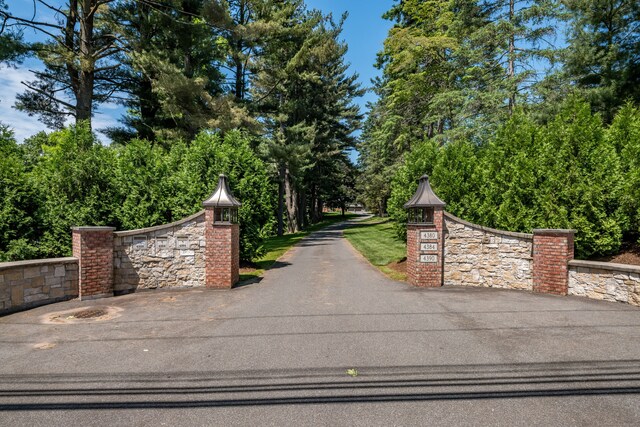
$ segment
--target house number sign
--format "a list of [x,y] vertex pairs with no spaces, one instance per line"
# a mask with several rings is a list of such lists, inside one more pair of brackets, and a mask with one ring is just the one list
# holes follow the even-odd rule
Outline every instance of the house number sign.
[[420,262],[423,263],[437,263],[437,255],[421,254],[420,257]]
[[438,233],[434,231],[421,231],[420,234],[420,239],[423,240],[437,240],[438,238]]
[[420,250],[423,251],[437,251],[437,243],[421,243],[420,246]]

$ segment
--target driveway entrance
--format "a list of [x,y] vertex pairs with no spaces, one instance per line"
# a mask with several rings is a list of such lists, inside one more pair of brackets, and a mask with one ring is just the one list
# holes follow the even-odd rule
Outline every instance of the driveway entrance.
[[[257,284],[224,291],[202,289],[142,292],[110,299],[59,303],[0,318],[0,425],[8,425],[324,425],[576,425],[640,424],[640,309],[628,305],[504,290],[455,287],[421,289],[387,279],[355,253],[336,226],[306,238]],[[51,321],[57,312],[90,307],[115,314],[66,322]]]

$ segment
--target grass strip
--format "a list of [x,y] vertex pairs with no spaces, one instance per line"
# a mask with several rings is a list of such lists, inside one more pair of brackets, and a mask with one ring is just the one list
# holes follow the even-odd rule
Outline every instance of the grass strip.
[[388,266],[403,260],[406,256],[406,243],[397,236],[390,221],[378,218],[372,218],[368,220],[352,224],[349,228],[344,230],[344,235],[349,241],[355,249],[359,251],[369,262],[375,266],[385,274],[395,280],[406,280],[406,273],[394,270]]

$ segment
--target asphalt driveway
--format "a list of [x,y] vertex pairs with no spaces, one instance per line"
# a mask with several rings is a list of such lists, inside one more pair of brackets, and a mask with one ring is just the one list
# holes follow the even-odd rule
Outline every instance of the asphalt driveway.
[[[0,426],[97,425],[333,425],[640,425],[640,309],[626,305],[505,290],[464,288],[418,289],[387,279],[359,257],[335,228],[314,234],[289,253],[258,283],[226,291],[199,289],[145,292],[97,301],[67,301],[0,318]],[[85,319],[73,317],[77,308],[89,308],[102,317]]]

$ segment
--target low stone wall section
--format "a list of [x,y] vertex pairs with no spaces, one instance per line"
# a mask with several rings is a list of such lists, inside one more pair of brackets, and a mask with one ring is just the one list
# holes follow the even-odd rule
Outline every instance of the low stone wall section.
[[0,263],[0,315],[6,314],[21,310],[78,297],[78,259],[71,257],[67,258],[45,259]]
[[444,278],[444,285],[459,285],[527,290],[533,290],[533,261],[532,257],[533,243],[533,234],[517,233],[497,230],[470,223],[445,212]]
[[201,211],[182,220],[169,224],[137,230],[114,232],[114,291],[115,295],[133,292],[138,289],[145,289],[175,287],[192,287],[205,286],[205,234],[204,230],[205,212]]
[[569,264],[569,295],[581,296],[599,300],[628,303],[640,307],[640,266],[603,262],[572,260]]

